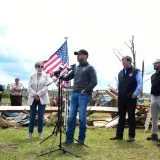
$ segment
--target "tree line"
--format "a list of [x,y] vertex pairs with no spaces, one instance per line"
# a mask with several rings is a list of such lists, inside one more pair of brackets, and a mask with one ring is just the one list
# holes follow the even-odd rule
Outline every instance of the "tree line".
[[[9,85],[4,86],[6,85],[2,85],[4,89],[4,92],[2,96],[4,98],[10,98],[10,93],[9,88],[10,90],[10,85],[8,84]],[[55,98],[58,97],[58,89],[53,89],[55,90],[49,90],[48,93],[50,98],[53,97]],[[28,93],[29,95],[28,90],[27,88],[24,88],[22,92],[22,96],[25,97],[26,100],[28,97]],[[67,92],[68,96],[70,96],[72,91],[70,89],[68,93]],[[63,91],[63,95],[66,94],[66,91]]]

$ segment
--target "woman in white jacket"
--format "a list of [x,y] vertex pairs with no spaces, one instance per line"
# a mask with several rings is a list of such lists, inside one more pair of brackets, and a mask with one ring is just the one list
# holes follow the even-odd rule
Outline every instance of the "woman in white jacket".
[[36,62],[35,65],[36,73],[32,75],[31,76],[29,81],[28,90],[29,92],[28,103],[30,106],[30,117],[29,130],[29,134],[27,138],[30,139],[32,136],[34,129],[34,123],[36,115],[36,110],[38,105],[38,137],[42,139],[43,139],[42,133],[43,127],[44,114],[45,110],[46,104],[49,104],[48,88],[47,85],[49,83],[49,79],[48,75],[43,72],[43,68],[44,66],[43,62]]

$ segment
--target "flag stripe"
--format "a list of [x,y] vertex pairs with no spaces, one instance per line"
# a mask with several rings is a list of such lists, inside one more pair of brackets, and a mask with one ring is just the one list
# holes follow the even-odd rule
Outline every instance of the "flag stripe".
[[45,63],[44,70],[51,65],[57,60],[60,59],[56,56],[57,55],[53,56],[53,58],[49,60]]
[[45,70],[47,74],[52,71],[54,71],[58,70],[60,65],[61,65],[62,61],[60,60],[50,66]]

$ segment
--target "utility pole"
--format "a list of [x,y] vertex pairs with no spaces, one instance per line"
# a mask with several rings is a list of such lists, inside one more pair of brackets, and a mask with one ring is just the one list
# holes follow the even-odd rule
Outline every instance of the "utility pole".
[[[144,77],[144,59],[142,62],[142,81]],[[141,97],[143,97],[143,89],[142,87]]]

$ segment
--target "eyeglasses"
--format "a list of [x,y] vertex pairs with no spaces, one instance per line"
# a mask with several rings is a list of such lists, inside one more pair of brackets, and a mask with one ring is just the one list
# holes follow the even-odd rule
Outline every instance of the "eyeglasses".
[[37,66],[37,68],[43,68],[45,66]]

